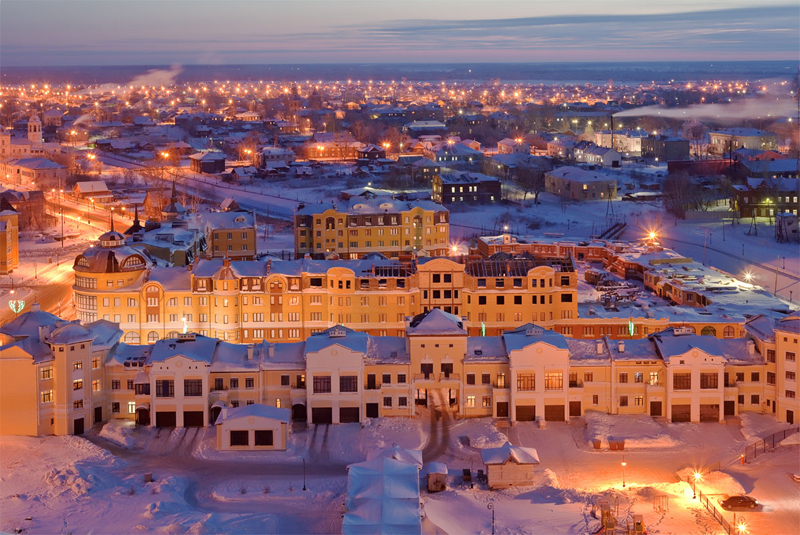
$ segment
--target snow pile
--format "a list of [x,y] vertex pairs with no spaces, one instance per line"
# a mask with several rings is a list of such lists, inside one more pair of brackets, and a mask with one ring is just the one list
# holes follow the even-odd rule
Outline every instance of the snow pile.
[[741,432],[744,438],[749,442],[753,442],[789,427],[791,427],[790,424],[777,422],[776,418],[772,415],[747,412],[740,413],[741,427]]
[[135,440],[133,436],[132,437],[134,422],[130,421],[116,420],[109,420],[102,428],[99,434],[99,436],[123,447],[129,449],[133,447]]
[[800,444],[800,433],[796,433],[794,434],[787,437],[787,438],[780,442],[780,445],[785,445],[787,446],[792,445],[796,445]]
[[466,419],[459,422],[452,426],[450,430],[451,441],[458,449],[470,451],[462,442],[460,437],[468,437],[470,448],[477,449],[497,448],[508,442],[508,437],[498,431],[490,418],[481,418],[479,419]]
[[585,417],[587,425],[585,434],[587,441],[591,446],[595,440],[601,440],[601,448],[609,448],[609,440],[624,441],[624,449],[670,448],[680,445],[682,441],[671,436],[664,427],[647,415],[610,415],[605,413],[593,411],[587,411]]
[[367,419],[364,424],[365,440],[371,450],[381,450],[395,445],[407,449],[419,449],[424,446],[425,438],[422,431],[421,419],[401,418],[379,418],[377,419]]
[[52,468],[45,476],[45,482],[59,494],[69,491],[76,495],[84,495],[88,494],[92,487],[94,482],[94,478],[92,474],[80,469],[74,463],[62,468]]
[[[725,495],[746,494],[745,490],[739,482],[728,473],[716,471],[710,472],[700,472],[701,476],[697,483],[697,488],[710,495]],[[676,472],[684,481],[691,481],[694,477],[695,469],[691,467],[688,467]]]

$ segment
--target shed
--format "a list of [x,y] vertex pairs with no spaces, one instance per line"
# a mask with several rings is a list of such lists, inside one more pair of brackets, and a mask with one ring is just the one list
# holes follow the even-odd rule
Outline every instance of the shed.
[[507,487],[533,485],[534,465],[539,464],[538,454],[535,449],[513,445],[507,442],[503,446],[481,450],[482,461],[487,467],[488,486],[493,489]]
[[283,408],[278,408],[261,404],[253,404],[234,408],[223,407],[220,414],[215,423],[217,431],[217,450],[285,450],[288,431],[288,425],[291,420],[291,410]]
[[427,475],[427,487],[429,492],[438,492],[446,490],[446,482],[448,471],[446,464],[442,463],[435,462],[428,464]]

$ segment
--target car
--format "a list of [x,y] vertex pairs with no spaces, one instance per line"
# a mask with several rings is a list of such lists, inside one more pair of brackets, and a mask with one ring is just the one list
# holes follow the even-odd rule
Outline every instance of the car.
[[744,508],[755,509],[759,505],[758,501],[753,497],[745,495],[733,495],[722,501],[721,505],[725,510],[736,509],[746,509]]

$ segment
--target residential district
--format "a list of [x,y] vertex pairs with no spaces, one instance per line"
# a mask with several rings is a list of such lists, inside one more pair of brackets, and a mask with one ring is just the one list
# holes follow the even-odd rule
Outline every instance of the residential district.
[[[796,119],[786,114],[736,126],[636,113],[643,105],[732,103],[791,93],[786,81],[763,85],[715,80],[692,84],[568,85],[348,82],[222,82],[130,86],[48,85],[3,86],[0,119],[0,262],[5,320],[0,330],[0,435],[42,436],[86,435],[99,444],[119,429],[157,443],[161,431],[208,430],[215,450],[292,452],[295,439],[324,424],[411,425],[430,418],[433,438],[440,420],[488,422],[509,439],[482,450],[477,482],[492,488],[533,485],[540,452],[514,438],[534,426],[554,435],[547,422],[584,423],[611,416],[661,424],[746,421],[764,416],[790,433],[797,431],[800,313],[792,297],[798,236],[798,135]],[[400,532],[420,532],[418,470],[445,450],[395,445],[365,463],[351,463],[342,532],[385,531],[388,520],[358,496],[382,493],[374,478],[393,477],[409,496],[393,504]],[[707,232],[701,261],[665,245],[667,212],[671,220],[721,221],[722,237],[744,226],[785,248],[782,266],[765,267],[776,282],[756,284],[751,273],[729,273],[706,262]],[[558,225],[586,225],[574,212],[581,203],[605,213],[589,231],[549,232],[542,220],[509,218],[510,206],[535,214],[546,203],[560,210]],[[644,519],[636,514],[622,532],[607,502],[592,513],[608,533],[644,533]],[[656,205],[665,219],[634,224],[624,206]],[[431,493],[453,484],[446,466],[434,463],[426,468]],[[294,189],[301,184],[328,185],[332,199]],[[625,447],[607,434],[592,447]],[[458,481],[474,486],[472,469],[465,469]],[[779,292],[778,275],[791,281]]]

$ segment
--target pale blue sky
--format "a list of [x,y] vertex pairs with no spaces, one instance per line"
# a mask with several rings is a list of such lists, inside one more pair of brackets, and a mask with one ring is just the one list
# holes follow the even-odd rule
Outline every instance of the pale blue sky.
[[0,5],[0,66],[174,64],[298,63],[499,62],[712,60],[798,59],[800,44],[800,8],[795,0],[769,0],[769,6],[757,0],[646,2],[638,0],[552,2],[537,0],[405,0],[401,1],[377,0],[217,0],[1,0]]

